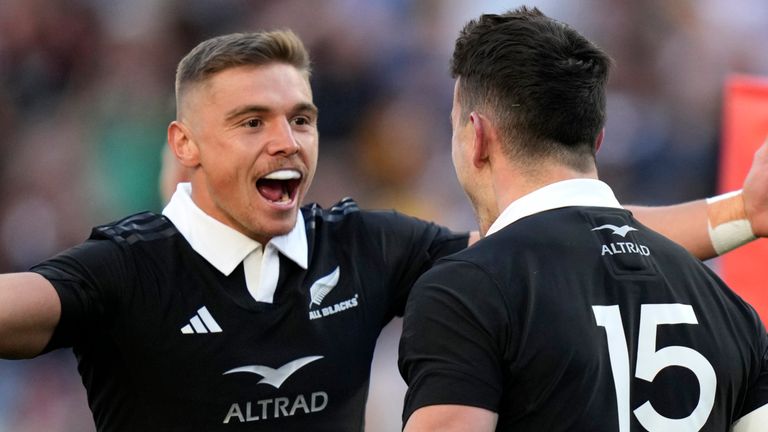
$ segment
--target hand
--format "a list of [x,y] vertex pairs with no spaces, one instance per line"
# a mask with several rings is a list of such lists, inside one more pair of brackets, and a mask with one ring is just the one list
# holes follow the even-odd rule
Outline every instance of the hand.
[[764,237],[768,236],[768,138],[755,153],[752,165],[744,181],[742,194],[744,203],[744,208],[747,218],[750,222],[754,235],[758,237]]

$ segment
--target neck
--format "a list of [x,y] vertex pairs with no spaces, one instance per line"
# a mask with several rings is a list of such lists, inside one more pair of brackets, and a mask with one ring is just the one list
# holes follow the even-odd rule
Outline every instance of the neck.
[[596,168],[584,173],[569,167],[557,164],[548,164],[544,163],[534,168],[518,167],[509,166],[504,169],[495,169],[493,173],[493,181],[495,202],[491,204],[495,210],[485,225],[488,225],[480,229],[485,233],[490,226],[509,205],[520,198],[548,185],[562,181],[576,179],[598,179]]

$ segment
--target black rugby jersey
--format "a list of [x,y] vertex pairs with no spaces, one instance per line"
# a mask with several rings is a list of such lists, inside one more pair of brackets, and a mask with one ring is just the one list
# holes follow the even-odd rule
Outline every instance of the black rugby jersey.
[[443,259],[418,280],[407,303],[400,351],[400,370],[410,387],[405,401],[404,422],[419,407],[438,404],[455,404],[481,407],[498,413],[498,431],[609,431],[682,430],[727,431],[735,420],[768,403],[768,340],[763,325],[753,309],[729,289],[713,272],[678,246],[640,224],[624,209],[589,207],[568,207],[537,213],[514,222],[462,252]]
[[362,431],[372,355],[381,328],[395,315],[400,315],[412,283],[438,258],[467,247],[467,234],[455,234],[441,227],[393,212],[362,211],[348,198],[327,211],[314,204],[302,208],[309,250],[308,270],[280,255],[280,273],[273,303],[257,303],[246,289],[242,264],[227,277],[196,253],[166,217],[146,212],[94,229],[89,240],[33,268],[53,284],[62,300],[62,318],[46,350],[72,345],[98,431]]

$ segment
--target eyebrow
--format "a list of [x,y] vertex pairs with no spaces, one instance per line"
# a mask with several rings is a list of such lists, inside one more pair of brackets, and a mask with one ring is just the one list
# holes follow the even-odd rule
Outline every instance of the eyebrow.
[[[272,108],[260,105],[246,105],[244,106],[238,107],[228,112],[225,117],[226,122],[246,114],[265,114],[274,111]],[[319,112],[318,107],[311,103],[299,103],[292,108],[290,112],[310,112],[315,115]]]

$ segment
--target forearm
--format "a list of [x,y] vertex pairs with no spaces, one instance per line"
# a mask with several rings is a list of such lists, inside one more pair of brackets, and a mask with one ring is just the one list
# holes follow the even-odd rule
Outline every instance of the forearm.
[[420,408],[411,415],[404,428],[404,432],[461,432],[465,431],[484,432],[491,432],[495,430],[498,418],[497,413],[484,409],[475,407],[459,405],[433,405]]
[[706,201],[702,199],[681,204],[657,207],[635,206],[627,206],[633,213],[638,220],[649,227],[683,246],[694,255],[702,259],[707,259],[717,256],[709,238],[707,226],[707,206]]
[[52,285],[41,276],[35,273],[15,273],[0,275],[0,358],[7,358],[12,359],[33,357],[42,351],[50,339],[59,320],[61,309],[60,300]]
[[682,245],[693,254],[701,259],[708,259],[725,253],[755,239],[745,208],[743,196],[740,190],[704,200],[698,200],[672,206],[652,207],[628,206],[638,219],[644,224]]

